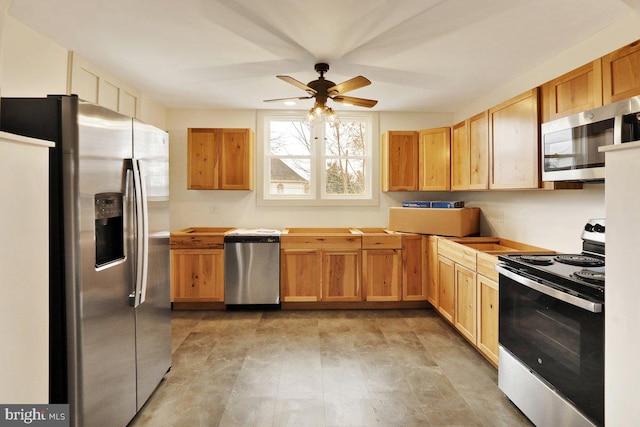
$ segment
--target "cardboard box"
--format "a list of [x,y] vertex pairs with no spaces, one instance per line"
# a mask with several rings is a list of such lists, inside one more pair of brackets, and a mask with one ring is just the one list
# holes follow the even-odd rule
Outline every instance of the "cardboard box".
[[389,229],[395,231],[462,237],[479,233],[480,227],[479,219],[480,215],[480,208],[428,208],[430,209],[419,208],[391,207],[389,210]]

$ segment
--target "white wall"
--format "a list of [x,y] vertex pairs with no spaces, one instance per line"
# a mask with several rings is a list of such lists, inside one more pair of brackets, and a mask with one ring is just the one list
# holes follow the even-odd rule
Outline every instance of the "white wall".
[[[30,28],[11,16],[3,13],[4,23],[0,22],[0,29],[2,48],[0,52],[0,94],[4,97],[43,97],[50,94],[67,94],[68,50]],[[139,112],[138,116],[142,121],[163,129],[166,127],[166,108],[159,103],[142,94],[139,99]]]
[[[257,129],[257,110],[173,110],[169,109],[167,116],[167,128],[170,134],[170,155],[171,229],[175,230],[193,226],[269,227],[276,228],[303,226],[328,227],[353,226],[372,227],[386,226],[388,222],[388,206],[399,206],[411,193],[384,193],[380,198],[380,206],[356,207],[267,207],[257,205],[256,191],[233,191],[187,190],[186,156],[187,152],[187,127],[235,127]],[[380,131],[408,129],[419,129],[446,126],[452,121],[452,114],[400,113],[383,113],[379,114]],[[260,136],[256,134],[256,152],[260,151],[262,142]]]
[[6,15],[4,25],[0,30],[2,31],[3,55],[1,66],[1,77],[0,84],[2,97],[38,97],[50,94],[65,94],[67,85],[67,50],[36,32],[9,15]]

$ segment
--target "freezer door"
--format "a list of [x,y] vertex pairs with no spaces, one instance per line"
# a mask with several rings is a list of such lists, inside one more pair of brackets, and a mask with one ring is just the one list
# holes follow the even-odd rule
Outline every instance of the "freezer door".
[[169,265],[169,188],[168,133],[134,119],[134,157],[137,161],[145,188],[147,216],[146,220],[148,257],[145,292],[136,308],[137,366],[137,409],[141,408],[162,379],[171,366],[171,319]]
[[[77,106],[77,114],[73,114],[74,102],[72,98],[63,98],[63,110],[68,103],[70,110],[63,114],[63,180],[65,235],[65,258],[69,351],[69,397],[73,412],[72,426],[122,426],[127,424],[136,412],[135,379],[135,316],[128,300],[133,280],[132,200],[127,190],[127,174],[124,169],[125,160],[132,157],[132,119],[92,104],[81,102]],[[97,255],[98,241],[111,231],[96,232],[101,228],[108,227],[108,219],[117,216],[117,201],[121,199],[122,225],[112,224],[113,229],[122,228],[121,253],[114,247],[119,243],[111,243],[111,249],[104,251],[111,254],[103,258]],[[99,210],[109,205],[114,212],[101,215]]]

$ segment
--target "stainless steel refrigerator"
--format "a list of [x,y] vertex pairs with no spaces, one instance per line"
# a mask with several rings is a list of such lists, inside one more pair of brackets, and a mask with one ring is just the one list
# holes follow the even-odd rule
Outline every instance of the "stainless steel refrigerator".
[[57,146],[50,151],[50,261],[50,403],[70,403],[72,426],[126,426],[150,396],[171,366],[171,318],[169,272],[169,219],[168,136],[166,132],[93,104],[81,101],[75,96],[52,95],[45,98],[3,98],[0,107],[0,127],[5,131],[54,141]]

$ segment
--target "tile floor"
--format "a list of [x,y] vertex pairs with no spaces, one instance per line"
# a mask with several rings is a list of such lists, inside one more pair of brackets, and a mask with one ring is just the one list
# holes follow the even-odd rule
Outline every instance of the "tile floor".
[[129,427],[188,426],[426,426],[435,425],[494,426],[531,426],[529,422],[504,396],[497,387],[497,371],[432,310],[338,310],[334,311],[174,311],[173,316],[173,368]]

